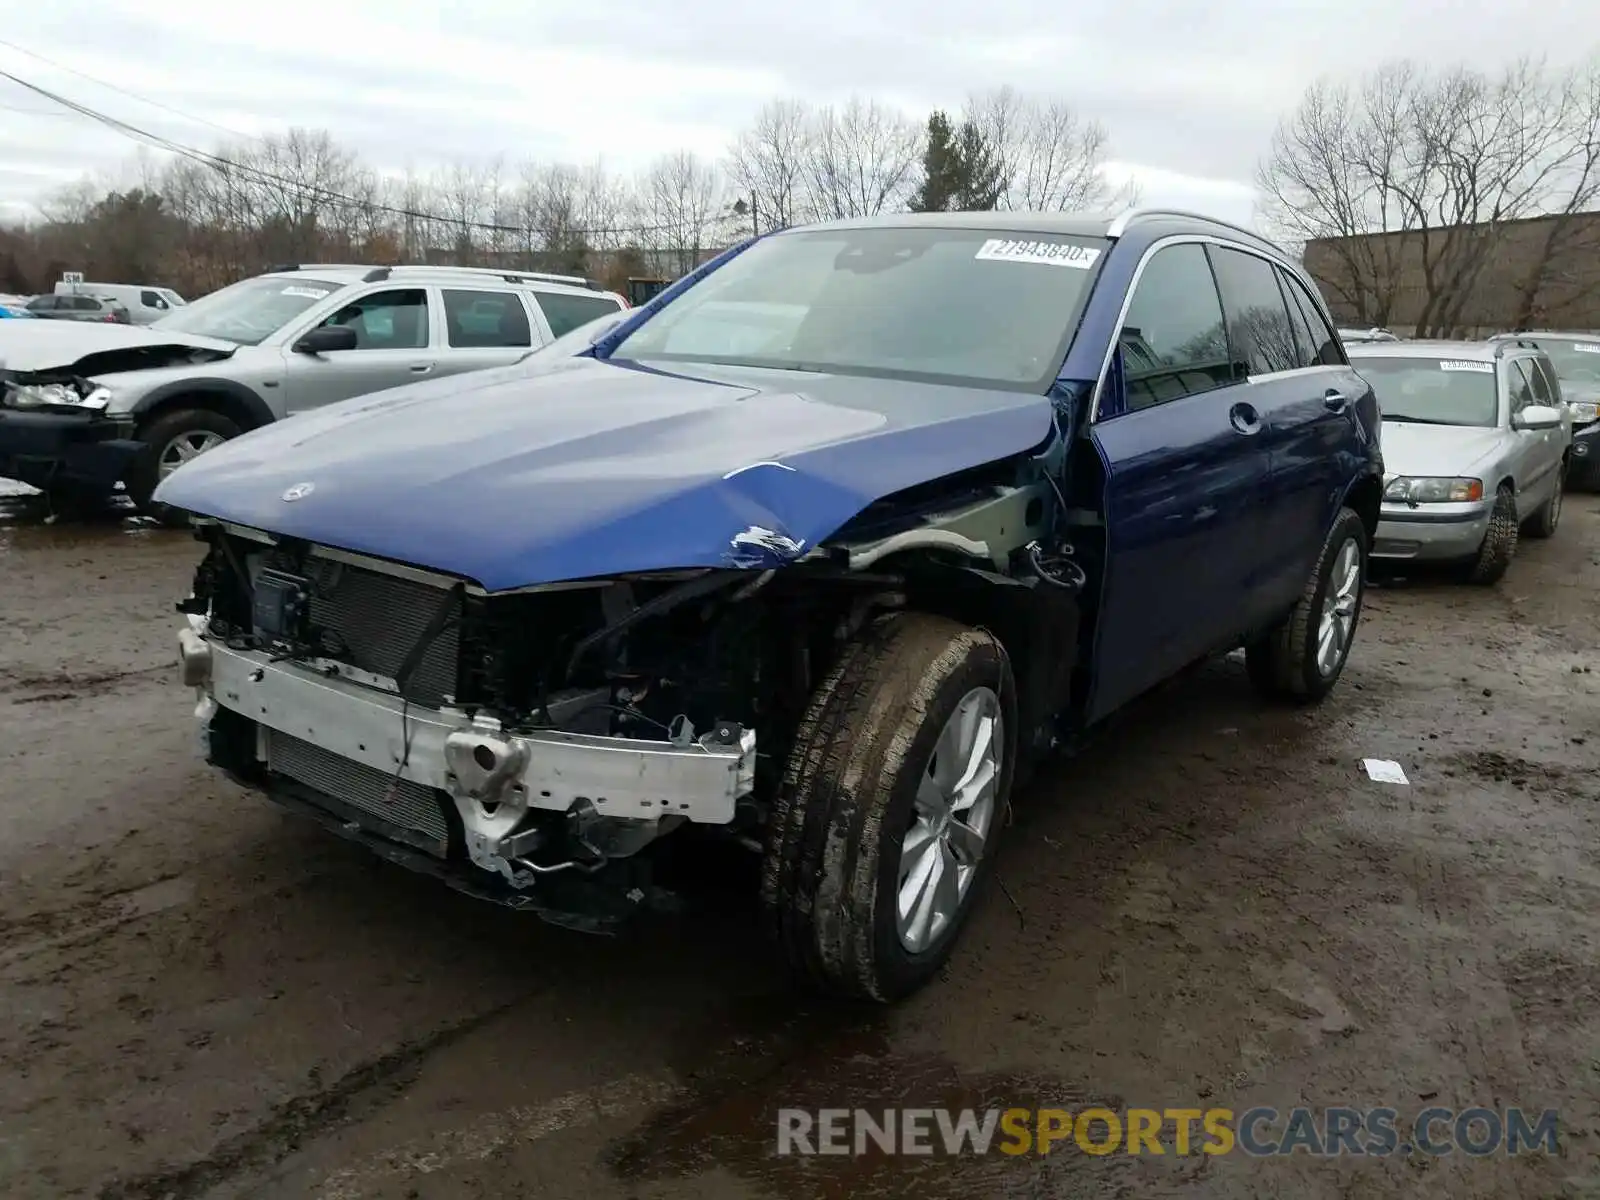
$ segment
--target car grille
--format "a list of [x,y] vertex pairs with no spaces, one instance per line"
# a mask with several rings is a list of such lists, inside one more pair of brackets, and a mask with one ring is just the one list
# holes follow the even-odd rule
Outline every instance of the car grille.
[[[339,655],[361,670],[393,679],[447,597],[442,587],[312,555],[305,566],[313,584],[309,618],[313,626],[335,634],[349,653]],[[459,623],[453,619],[432,639],[403,688],[404,695],[418,703],[435,707],[457,692]]]
[[268,729],[267,734],[267,764],[270,771],[286,777],[359,813],[378,818],[396,838],[442,858],[447,856],[450,832],[440,791],[345,758],[291,735]]

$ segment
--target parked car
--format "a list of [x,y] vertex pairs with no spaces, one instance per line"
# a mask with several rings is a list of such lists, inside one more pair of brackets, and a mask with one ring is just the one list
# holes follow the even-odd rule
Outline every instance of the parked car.
[[4,298],[0,298],[0,319],[34,318],[34,314],[30,312],[22,305],[13,305],[5,302]]
[[186,302],[177,292],[169,288],[135,284],[75,283],[60,280],[53,289],[56,295],[89,295],[109,300],[127,311],[131,323],[141,325],[151,324],[175,310],[184,306]]
[[[508,364],[591,318],[626,307],[621,296],[570,282],[573,277],[435,267],[306,266],[282,269],[212,292],[145,328],[29,330],[26,337],[0,335],[0,363],[10,375],[10,386],[0,398],[0,474],[49,490],[108,492],[120,481],[137,505],[161,517],[149,500],[159,480],[180,464],[245,431],[340,400],[415,381]],[[41,296],[49,304],[83,297]]]
[[1523,341],[1538,347],[1547,355],[1556,372],[1562,396],[1571,412],[1573,424],[1573,441],[1566,474],[1567,485],[1581,488],[1600,488],[1600,333],[1540,332],[1495,335],[1495,340]]
[[1461,563],[1472,582],[1492,585],[1504,575],[1517,549],[1520,530],[1538,538],[1553,535],[1562,512],[1564,463],[1571,443],[1572,418],[1564,412],[1559,385],[1549,358],[1534,345],[1503,341],[1478,342],[1419,341],[1395,345],[1352,346],[1351,361],[1376,391],[1383,418],[1383,449],[1388,472],[1373,555],[1377,561],[1412,560]]
[[125,325],[132,323],[127,309],[111,299],[84,294],[66,296],[48,294],[34,297],[25,307],[34,317],[51,320],[121,324]]
[[1310,703],[1336,686],[1355,634],[1383,483],[1375,399],[1347,359],[1311,280],[1274,246],[1245,230],[1179,212],[1098,217],[985,212],[884,216],[764,235],[683,278],[576,356],[538,357],[488,379],[443,379],[355,400],[245,435],[167,475],[155,498],[192,514],[209,550],[197,572],[180,641],[183,679],[198,688],[205,755],[223,772],[403,864],[547,919],[594,928],[650,902],[653,843],[691,825],[762,854],[759,905],[798,974],[835,992],[889,1001],[927,983],[947,956],[994,856],[1015,781],[1050,752],[1194,661],[1244,645],[1249,677],[1264,694]]
[[1363,330],[1342,328],[1338,330],[1341,340],[1346,346],[1359,344],[1397,342],[1401,339],[1386,329],[1375,327]]

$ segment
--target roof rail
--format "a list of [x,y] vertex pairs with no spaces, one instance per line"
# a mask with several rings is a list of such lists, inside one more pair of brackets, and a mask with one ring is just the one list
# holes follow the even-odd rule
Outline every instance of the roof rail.
[[446,265],[420,264],[403,264],[390,268],[390,272],[420,272],[444,274],[456,274],[481,277],[488,276],[498,278],[508,282],[547,282],[594,289],[598,284],[582,276],[492,267],[465,267]]
[[1170,217],[1203,221],[1234,230],[1256,240],[1272,244],[1268,238],[1259,232],[1220,218],[1188,210],[1159,207],[1138,208],[1134,207],[1117,214],[1108,225],[1105,236],[1109,238],[1119,238],[1133,222],[1150,218]]
[[296,263],[283,263],[268,265],[262,273],[267,274],[299,271],[301,269],[300,264]]
[[1509,348],[1516,348],[1536,350],[1542,349],[1534,341],[1519,335],[1506,335],[1490,338],[1490,342],[1495,348],[1496,356],[1502,355]]

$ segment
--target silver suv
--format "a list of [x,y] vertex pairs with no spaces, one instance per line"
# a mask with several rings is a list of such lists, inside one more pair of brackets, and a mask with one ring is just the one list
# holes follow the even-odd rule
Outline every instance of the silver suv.
[[434,377],[511,364],[580,325],[627,307],[624,298],[579,277],[486,269],[414,266],[284,266],[204,296],[147,327],[21,322],[0,325],[0,473],[59,495],[111,492],[120,480],[135,503],[148,511],[156,484],[183,462],[247,430],[328,403]]

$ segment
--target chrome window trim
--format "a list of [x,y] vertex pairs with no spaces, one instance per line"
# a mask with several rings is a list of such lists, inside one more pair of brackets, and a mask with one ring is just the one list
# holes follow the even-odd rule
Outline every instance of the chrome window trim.
[[[1298,278],[1299,271],[1284,259],[1225,237],[1203,233],[1173,234],[1157,240],[1145,249],[1130,281],[1122,302],[1115,327],[1116,333],[1106,348],[1095,385],[1089,419],[1091,425],[1099,423],[1101,402],[1111,359],[1117,348],[1120,331],[1125,325],[1130,308],[1145,269],[1156,253],[1170,246],[1197,243],[1235,250],[1259,258],[1271,265],[1285,268]],[[1331,364],[1315,364],[1286,371],[1250,375],[1238,382],[1248,384],[1264,380],[1275,379],[1302,372],[1334,370]],[[1226,323],[1225,305],[1217,284],[1217,296]]]

